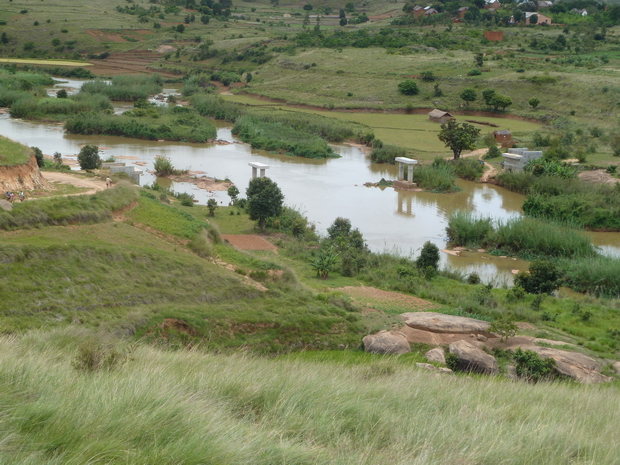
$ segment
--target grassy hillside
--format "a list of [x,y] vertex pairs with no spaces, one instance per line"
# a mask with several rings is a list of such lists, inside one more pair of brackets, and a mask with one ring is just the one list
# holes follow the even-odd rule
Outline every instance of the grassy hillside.
[[0,166],[9,166],[27,163],[34,154],[34,152],[30,148],[15,142],[3,136],[0,136]]
[[[295,357],[279,359],[204,354],[199,351],[165,351],[143,345],[112,344],[99,336],[76,328],[34,333],[0,340],[1,413],[3,418],[1,462],[43,464],[123,463],[214,464],[427,464],[482,463],[505,464],[541,463],[550,464],[580,463],[615,464],[620,451],[617,440],[618,416],[609,401],[620,394],[616,386],[579,387],[554,383],[531,385],[489,378],[442,377],[413,367],[404,360],[361,357],[336,362],[329,357]],[[93,360],[107,359],[114,353],[113,362],[99,368]]]

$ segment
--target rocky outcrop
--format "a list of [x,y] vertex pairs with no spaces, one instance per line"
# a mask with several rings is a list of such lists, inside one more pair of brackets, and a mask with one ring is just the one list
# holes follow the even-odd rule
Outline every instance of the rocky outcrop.
[[27,164],[8,166],[0,166],[0,192],[28,190],[41,189],[48,189],[51,187],[43,177],[38,167],[35,156],[32,156]]
[[402,333],[395,331],[387,331],[383,330],[378,333],[365,336],[362,341],[366,352],[378,354],[402,354],[410,352],[410,347],[406,337]]
[[543,347],[533,347],[529,349],[539,354],[539,356],[546,359],[550,358],[556,361],[556,365],[555,370],[561,375],[569,377],[579,382],[587,384],[606,382],[613,378],[601,374],[601,365],[593,359],[581,353]]
[[430,350],[425,353],[424,355],[429,362],[435,362],[439,363],[444,364],[446,363],[444,349],[440,347],[438,347]]
[[497,359],[471,344],[466,341],[458,341],[450,344],[449,349],[450,353],[455,355],[458,359],[458,368],[463,371],[467,371],[485,374],[498,374],[498,368]]
[[443,314],[432,312],[410,312],[401,315],[406,325],[412,328],[437,333],[479,334],[489,337],[493,335],[488,331],[490,325],[488,322],[471,318]]

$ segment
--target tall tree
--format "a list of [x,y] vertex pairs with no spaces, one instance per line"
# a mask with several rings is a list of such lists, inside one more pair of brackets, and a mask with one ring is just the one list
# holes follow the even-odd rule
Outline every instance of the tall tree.
[[251,180],[246,191],[246,195],[248,202],[247,209],[251,220],[257,220],[262,232],[265,228],[265,223],[267,218],[279,216],[281,214],[284,196],[276,183],[269,178],[265,177],[258,177]]
[[473,125],[466,123],[459,124],[454,120],[450,120],[449,122],[441,125],[441,129],[438,138],[449,148],[453,151],[454,159],[460,158],[460,154],[465,150],[473,150],[475,147],[475,143],[480,133],[480,129],[474,127]]
[[460,97],[462,99],[466,102],[466,106],[469,106],[469,103],[475,101],[477,98],[477,94],[475,90],[470,88],[466,89],[465,89],[461,92]]

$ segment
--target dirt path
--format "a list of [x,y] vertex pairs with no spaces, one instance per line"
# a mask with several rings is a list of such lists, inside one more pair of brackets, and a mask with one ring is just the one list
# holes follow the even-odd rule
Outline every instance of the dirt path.
[[362,285],[360,286],[348,286],[335,289],[343,292],[348,295],[358,304],[370,309],[376,309],[384,306],[407,307],[407,311],[423,310],[427,310],[440,307],[431,302],[412,296],[396,292],[382,290],[372,287]]
[[106,188],[105,182],[97,178],[85,178],[73,175],[73,174],[61,172],[42,172],[44,178],[49,182],[55,182],[72,185],[79,188],[85,188],[90,189],[84,192],[80,192],[79,194],[68,194],[71,195],[90,195]]

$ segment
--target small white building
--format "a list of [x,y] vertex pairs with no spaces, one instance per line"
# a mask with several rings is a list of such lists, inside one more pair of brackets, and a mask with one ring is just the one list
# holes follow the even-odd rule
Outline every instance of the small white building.
[[529,161],[541,158],[543,155],[543,151],[530,151],[526,148],[510,148],[507,153],[503,153],[502,156],[504,160],[503,164],[504,170],[516,172],[522,171]]

